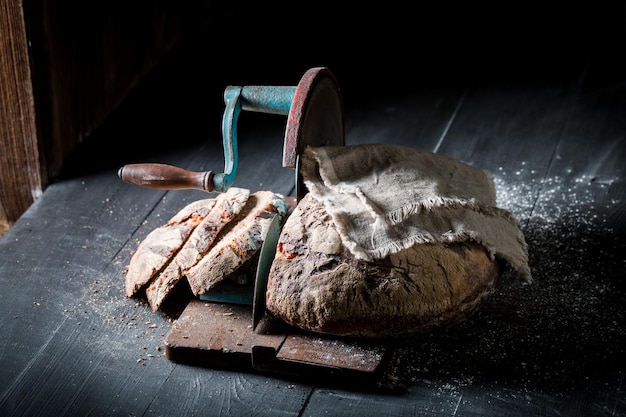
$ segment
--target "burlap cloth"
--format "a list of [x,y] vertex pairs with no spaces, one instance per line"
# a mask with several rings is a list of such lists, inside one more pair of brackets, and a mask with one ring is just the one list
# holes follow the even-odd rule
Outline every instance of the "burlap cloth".
[[435,242],[458,242],[470,239],[484,245],[492,256],[502,258],[530,282],[531,278],[526,241],[511,212],[496,206],[496,194],[493,179],[489,172],[442,155],[403,146],[380,144],[362,144],[364,145],[307,148],[302,155],[301,166],[304,182],[312,196],[324,203],[336,226],[344,244],[357,258],[367,260],[381,258],[416,244]]

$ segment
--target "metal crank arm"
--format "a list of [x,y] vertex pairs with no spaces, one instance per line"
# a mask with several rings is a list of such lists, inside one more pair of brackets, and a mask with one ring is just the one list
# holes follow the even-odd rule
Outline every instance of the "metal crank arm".
[[226,192],[233,183],[238,166],[237,127],[238,116],[241,111],[241,87],[230,87],[225,90],[224,99],[226,106],[222,121],[222,129],[224,156],[225,160],[224,173],[216,173],[212,171],[196,172],[165,164],[153,163],[142,163],[125,165],[118,171],[118,175],[124,182],[148,188],[165,190],[194,189],[210,192]]

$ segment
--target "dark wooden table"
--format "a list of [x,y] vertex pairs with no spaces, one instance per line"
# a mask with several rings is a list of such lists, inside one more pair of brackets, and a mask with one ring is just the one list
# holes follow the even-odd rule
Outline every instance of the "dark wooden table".
[[[594,59],[560,61],[561,55],[540,64],[525,57],[482,60],[477,67],[450,58],[427,70],[405,57],[395,66],[328,59],[344,91],[347,143],[379,142],[396,143],[438,152],[493,172],[500,205],[515,213],[528,242],[535,283],[528,285],[509,273],[484,309],[461,324],[428,335],[396,341],[391,359],[374,385],[364,387],[356,381],[311,380],[174,363],[164,356],[164,342],[175,317],[152,311],[145,302],[123,296],[125,269],[140,240],[187,204],[208,195],[198,191],[155,191],[124,184],[117,176],[117,168],[129,162],[165,162],[197,171],[223,168],[220,126],[223,88],[229,83],[296,85],[301,74],[319,58],[296,60],[288,67],[236,63],[219,69],[211,59],[179,51],[148,84],[140,88],[103,128],[93,134],[67,164],[64,175],[51,185],[0,241],[0,414],[4,416],[62,415],[101,416],[107,415],[404,416],[613,416],[626,414],[624,297],[626,220],[626,78],[617,58],[624,50],[607,50]],[[267,189],[287,195],[294,193],[293,171],[281,167],[283,116],[244,114],[240,120],[240,166],[234,185],[255,190]]]

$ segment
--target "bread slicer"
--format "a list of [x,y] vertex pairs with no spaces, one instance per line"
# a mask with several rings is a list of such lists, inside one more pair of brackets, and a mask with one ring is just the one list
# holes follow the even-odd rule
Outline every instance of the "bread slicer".
[[228,86],[224,93],[225,109],[222,121],[222,133],[225,164],[223,173],[205,172],[195,172],[165,164],[146,163],[124,165],[117,174],[123,181],[143,187],[166,190],[187,189],[196,189],[208,192],[225,192],[233,183],[238,169],[238,155],[237,124],[241,110],[288,116],[284,139],[282,166],[296,170],[296,195],[299,200],[305,193],[299,170],[299,158],[306,146],[315,146],[344,145],[343,102],[336,78],[328,68],[318,67],[307,70],[297,86]]
[[[235,298],[219,291],[193,299],[173,325],[166,341],[166,355],[171,361],[214,367],[243,368],[279,374],[357,377],[364,382],[376,376],[389,352],[388,346],[378,342],[337,340],[274,326],[271,320],[265,320],[265,295],[269,271],[276,251],[281,225],[276,217],[270,227],[260,252],[253,289],[249,285],[243,298],[239,293]],[[123,181],[143,187],[166,190],[195,189],[210,192],[225,192],[234,182],[238,166],[237,123],[241,110],[283,115],[287,115],[283,149],[282,167],[295,169],[295,183],[296,201],[300,200],[306,193],[299,167],[300,157],[306,146],[341,146],[345,144],[344,135],[343,102],[336,78],[327,67],[315,67],[306,71],[297,86],[228,86],[224,93],[225,109],[222,121],[222,130],[225,164],[223,173],[195,172],[169,165],[152,163],[124,165],[117,174]]]

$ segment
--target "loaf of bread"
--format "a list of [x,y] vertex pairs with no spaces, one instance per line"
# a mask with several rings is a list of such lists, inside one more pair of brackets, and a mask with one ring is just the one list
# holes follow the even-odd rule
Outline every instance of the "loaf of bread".
[[343,244],[335,225],[322,202],[307,194],[299,203],[284,225],[268,280],[266,299],[266,312],[277,319],[300,329],[336,336],[383,338],[425,333],[437,328],[457,323],[473,314],[488,298],[497,284],[501,271],[500,263],[481,245],[470,240],[462,242],[417,244],[380,259],[366,261],[355,258]]

